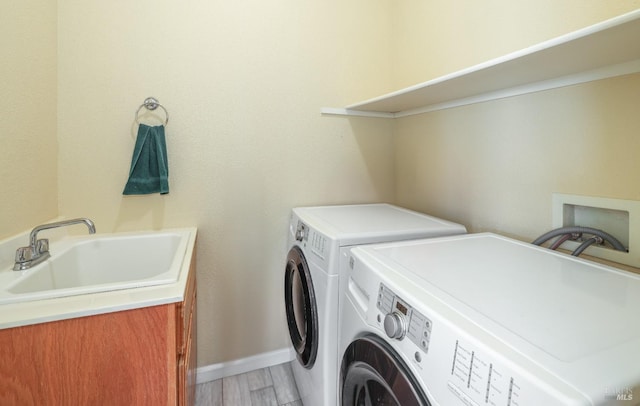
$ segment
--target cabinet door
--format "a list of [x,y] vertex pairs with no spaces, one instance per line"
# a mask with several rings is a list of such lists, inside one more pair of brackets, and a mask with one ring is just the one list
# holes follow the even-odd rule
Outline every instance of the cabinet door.
[[197,346],[196,341],[197,331],[196,316],[197,310],[195,296],[190,314],[190,319],[185,349],[185,353],[180,356],[178,366],[178,405],[190,406],[195,405],[196,367],[197,357]]
[[158,306],[0,330],[0,405],[141,405],[175,405],[175,330],[175,306]]
[[197,302],[197,293],[195,261],[192,261],[191,267],[185,291],[185,300],[177,307],[177,360],[177,375],[178,385],[177,389],[178,403],[180,405],[190,406],[195,404],[195,386],[196,354],[196,330],[197,320],[196,316]]

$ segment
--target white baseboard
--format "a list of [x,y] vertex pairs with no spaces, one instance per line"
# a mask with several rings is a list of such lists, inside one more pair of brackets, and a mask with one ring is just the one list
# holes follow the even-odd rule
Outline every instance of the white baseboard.
[[277,350],[227,362],[209,365],[197,368],[196,373],[196,384],[213,381],[218,379],[272,366],[291,361],[295,358],[293,350],[289,348]]

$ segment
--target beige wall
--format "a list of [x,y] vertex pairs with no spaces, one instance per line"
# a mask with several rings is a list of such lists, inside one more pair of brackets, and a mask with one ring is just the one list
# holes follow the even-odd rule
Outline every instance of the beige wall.
[[[96,2],[61,0],[1,14],[2,50],[8,49],[19,63],[0,72],[5,78],[0,110],[13,120],[0,120],[3,161],[0,172],[5,195],[0,204],[0,234],[9,235],[56,215],[93,217],[100,232],[197,225],[200,231],[198,246],[199,310],[198,341],[200,366],[286,347],[288,343],[282,308],[282,267],[286,250],[286,229],[290,207],[298,205],[378,201],[393,201],[467,224],[473,230],[493,230],[528,239],[547,229],[550,222],[551,191],[636,199],[637,169],[632,153],[637,150],[639,76],[632,76],[405,118],[397,121],[319,116],[321,106],[340,106],[405,85],[420,82],[590,24],[640,6],[640,2],[552,1],[501,2],[389,1],[259,2],[179,1]],[[133,113],[147,96],[157,96],[172,116],[167,130],[171,191],[167,196],[122,197],[134,141]],[[26,148],[38,151],[25,157],[21,153]]]
[[[397,203],[461,222],[472,231],[495,231],[529,241],[551,228],[551,197],[553,192],[640,200],[640,164],[636,154],[640,147],[640,114],[640,75],[635,74],[607,80],[399,119],[395,127]],[[432,77],[419,77],[418,71],[422,71],[434,76],[494,57],[501,52],[508,52],[640,7],[640,2],[580,2],[519,2],[517,9],[473,6],[474,2],[459,2],[466,7],[449,6],[441,2],[429,2],[429,6],[418,7],[414,2],[401,2],[399,15],[406,17],[399,38],[411,34],[413,51],[421,46],[434,61],[415,57],[415,67],[405,64],[412,55],[403,40],[399,41],[397,64],[397,81],[421,82]],[[456,27],[462,32],[455,42],[426,40],[434,37],[427,31],[436,30],[446,33],[438,38],[451,38]],[[443,14],[456,23],[454,28],[446,24],[440,19]],[[411,21],[424,21],[421,32]]]
[[56,1],[36,0],[27,2],[5,2],[0,13],[0,48],[2,55],[0,66],[0,182],[3,191],[0,200],[0,239],[17,233],[57,215],[57,153],[56,130],[56,26]]
[[392,17],[394,32],[394,43],[391,49],[393,65],[393,83],[396,88],[401,88],[442,76],[536,44],[639,8],[640,0],[611,1],[595,0],[521,0],[517,1],[497,0],[478,1],[474,0],[405,0],[395,2]]
[[[389,2],[372,2],[363,0],[308,2],[270,1],[177,1],[95,2],[59,0],[59,172],[61,216],[90,216],[100,232],[198,225],[198,351],[200,365],[236,359],[288,346],[282,291],[288,220],[291,207],[301,205],[394,200],[392,122],[381,120],[347,120],[319,115],[321,106],[343,104],[390,75],[388,55],[377,48],[390,40]],[[133,126],[134,113],[146,96],[156,96],[172,115],[167,130],[171,190],[169,195],[122,197],[134,145]]]
[[640,200],[640,161],[635,154],[640,148],[640,116],[638,112],[640,88],[640,74],[597,82],[405,118],[398,121],[396,130],[397,184],[397,201],[403,205],[461,222],[472,231],[495,231],[529,241],[551,229],[551,197],[553,192],[636,200]]

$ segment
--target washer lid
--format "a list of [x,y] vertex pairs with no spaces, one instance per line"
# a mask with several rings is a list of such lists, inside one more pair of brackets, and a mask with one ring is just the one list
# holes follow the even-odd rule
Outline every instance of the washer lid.
[[331,239],[339,241],[341,246],[369,243],[381,242],[405,239],[463,234],[467,231],[464,226],[420,213],[387,204],[363,204],[361,205],[325,206],[293,208],[294,213],[310,227],[314,228]]
[[[600,265],[553,251],[492,234],[476,234],[441,239],[394,243],[358,249],[372,254],[379,261],[413,279],[417,277],[424,282],[423,286],[452,307],[486,328],[492,327],[478,313],[501,326],[555,358],[565,362],[571,362],[588,355],[640,339],[640,275]],[[626,355],[640,362],[640,353]]]

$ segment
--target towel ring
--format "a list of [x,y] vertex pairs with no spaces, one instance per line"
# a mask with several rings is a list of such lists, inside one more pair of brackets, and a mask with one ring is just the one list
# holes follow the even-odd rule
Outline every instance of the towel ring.
[[159,107],[164,111],[165,115],[165,120],[164,125],[166,126],[169,120],[169,116],[168,112],[165,107],[161,105],[157,99],[153,97],[149,97],[144,100],[143,105],[140,105],[135,114],[135,122],[140,124],[138,118],[140,112],[143,107],[151,111],[155,110]]

